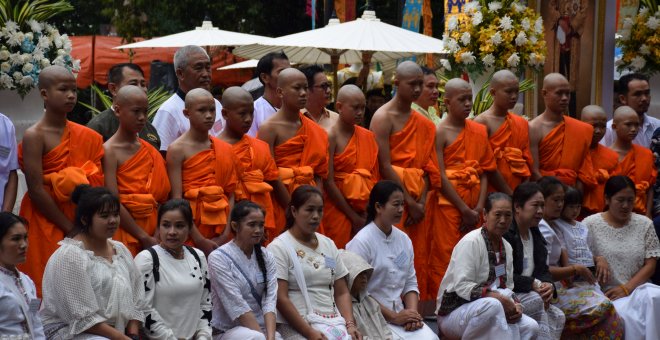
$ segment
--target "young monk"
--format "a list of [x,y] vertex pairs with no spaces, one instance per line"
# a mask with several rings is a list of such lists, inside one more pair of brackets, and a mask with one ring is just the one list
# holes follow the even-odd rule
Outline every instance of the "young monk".
[[[268,120],[261,127],[258,133],[258,138],[268,144],[279,171],[280,178],[290,194],[299,186],[307,184],[318,186],[321,190],[323,181],[328,175],[327,161],[328,157],[328,140],[327,133],[313,121],[303,115],[300,110],[306,106],[308,86],[306,76],[297,69],[290,68],[282,71],[278,78],[277,94],[282,100],[282,107]],[[274,233],[268,236],[270,241],[280,234],[285,224],[285,212],[279,204],[273,204],[274,208],[276,228]]]
[[254,106],[252,96],[245,90],[239,87],[230,87],[223,92],[222,103],[222,113],[227,125],[218,138],[232,146],[238,181],[235,193],[235,201],[247,199],[257,203],[263,207],[266,212],[265,228],[267,235],[273,234],[276,227],[273,208],[273,203],[284,209],[289,202],[289,194],[279,177],[278,169],[271,155],[268,144],[247,134],[253,122]]
[[402,218],[403,224],[398,226],[408,234],[413,243],[415,263],[422,309],[428,300],[435,302],[434,296],[438,290],[429,290],[427,285],[429,245],[433,227],[427,220],[427,195],[431,187],[440,187],[441,181],[435,149],[435,125],[429,120],[410,108],[413,101],[417,99],[421,93],[423,84],[423,73],[419,65],[407,60],[397,67],[394,83],[397,87],[397,92],[392,99],[377,110],[371,121],[370,130],[374,132],[378,148],[379,172],[383,179],[395,181],[403,187],[405,206]]
[[232,149],[230,145],[214,137],[210,136],[208,131],[214,125],[216,112],[214,98],[206,89],[198,88],[190,91],[186,94],[184,114],[190,121],[190,129],[184,133],[169,146],[167,154],[167,166],[171,187],[171,198],[184,198],[190,201],[196,227],[192,231],[191,237],[195,245],[208,254],[215,248],[227,242],[231,234],[230,228],[225,228],[234,200],[234,192],[237,184],[237,180],[233,157]]
[[491,147],[497,163],[497,171],[489,172],[488,179],[489,191],[498,191],[512,195],[513,190],[521,183],[527,181],[531,176],[531,169],[533,165],[532,156],[529,149],[529,129],[527,120],[509,111],[514,107],[518,99],[519,89],[519,80],[510,70],[501,70],[493,73],[489,91],[494,100],[490,108],[476,117],[475,121],[486,126]]
[[429,203],[432,207],[431,222],[434,228],[429,255],[429,288],[437,292],[451,259],[452,250],[463,235],[480,225],[480,219],[485,202],[488,184],[487,173],[496,171],[497,167],[484,125],[466,119],[472,110],[472,90],[468,82],[456,77],[446,83],[444,100],[448,113],[447,118],[443,120],[437,128],[436,137],[436,150],[442,178],[442,188],[431,195]]
[[335,107],[339,113],[339,118],[329,132],[329,149],[328,178],[324,183],[326,197],[325,201],[323,219],[326,235],[334,241],[338,248],[344,248],[346,244],[357,231],[365,225],[366,207],[371,189],[375,184],[378,178],[378,147],[372,132],[359,126],[363,121],[366,102],[365,96],[356,85],[345,85],[339,90]]
[[594,173],[594,178],[598,185],[590,188],[585,188],[583,201],[582,216],[588,216],[603,211],[605,207],[604,192],[604,188],[605,184],[609,178],[619,172],[618,161],[618,154],[609,148],[599,143],[605,134],[606,130],[607,116],[602,107],[595,105],[587,105],[581,112],[581,120],[593,127],[593,135],[590,147],[590,156]]
[[550,73],[544,78],[542,92],[546,108],[544,112],[535,118],[529,123],[530,135],[530,149],[534,160],[532,179],[536,180],[543,176],[554,176],[561,180],[564,184],[577,187],[582,192],[584,186],[593,187],[597,184],[594,179],[589,150],[592,141],[593,129],[590,125],[565,115],[570,99],[570,84],[564,76],[558,73]]
[[157,244],[156,240],[153,236],[156,229],[158,204],[167,201],[170,191],[170,185],[164,161],[159,151],[148,142],[140,138],[138,134],[142,131],[147,121],[148,100],[144,90],[134,85],[123,86],[117,93],[114,102],[114,114],[118,117],[119,127],[117,131],[104,145],[103,169],[105,176],[105,186],[114,194],[119,196],[120,202],[120,228],[112,238],[125,244],[135,257],[141,250]]
[[656,180],[657,170],[654,163],[654,157],[652,153],[649,149],[632,143],[640,129],[640,120],[635,110],[628,106],[621,106],[614,111],[612,127],[616,134],[616,138],[611,149],[617,153],[620,167],[619,175],[624,175],[630,177],[635,184],[636,194],[634,206],[634,212],[644,215],[652,219],[652,210],[653,186]]
[[78,184],[88,184],[101,187],[104,183],[101,161],[103,154],[103,140],[99,134],[90,129],[67,120],[66,116],[75,106],[77,98],[76,80],[70,71],[60,66],[50,66],[40,71],[38,87],[46,109],[44,115],[35,125],[28,128],[19,147],[19,162],[26,177],[28,191],[23,200],[20,213],[28,222],[28,236],[30,240],[27,256],[27,261],[20,269],[33,279],[40,295],[42,276],[48,259],[58,247],[57,243],[72,232],[75,207],[69,197]]

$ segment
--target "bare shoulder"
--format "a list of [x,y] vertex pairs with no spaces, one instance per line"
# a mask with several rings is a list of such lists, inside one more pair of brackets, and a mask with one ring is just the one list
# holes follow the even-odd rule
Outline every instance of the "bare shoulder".
[[26,129],[23,135],[23,144],[25,145],[29,144],[31,145],[34,143],[39,143],[43,144],[43,132],[39,125],[40,123],[39,122],[35,124]]

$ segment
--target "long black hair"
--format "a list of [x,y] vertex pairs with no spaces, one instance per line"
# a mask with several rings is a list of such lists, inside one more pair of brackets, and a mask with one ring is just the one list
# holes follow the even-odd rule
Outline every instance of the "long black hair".
[[[249,200],[242,200],[235,204],[230,214],[230,222],[229,227],[234,222],[238,225],[249,214],[254,211],[260,211],[265,218],[266,212],[261,206],[254,202]],[[259,243],[254,245],[254,251],[258,265],[262,273],[264,280],[264,296],[267,296],[268,283],[267,270],[261,243]],[[234,233],[238,232],[232,229],[230,229]]]
[[120,204],[117,196],[104,187],[93,187],[83,184],[76,187],[71,195],[71,199],[73,203],[77,204],[74,223],[75,228],[80,232],[87,234],[91,225],[94,214],[101,212],[119,213]]
[[286,219],[285,230],[289,229],[294,225],[295,219],[292,212],[292,208],[298,209],[306,203],[313,195],[318,195],[323,201],[323,196],[319,189],[313,186],[309,185],[302,185],[294,190],[291,196],[291,199],[287,207],[285,215]]
[[374,219],[376,215],[376,209],[375,207],[376,203],[383,206],[388,202],[392,194],[397,191],[403,193],[403,189],[400,185],[393,181],[387,180],[382,180],[375,184],[370,193],[369,200],[366,210],[367,214],[366,223],[367,224],[371,223]]

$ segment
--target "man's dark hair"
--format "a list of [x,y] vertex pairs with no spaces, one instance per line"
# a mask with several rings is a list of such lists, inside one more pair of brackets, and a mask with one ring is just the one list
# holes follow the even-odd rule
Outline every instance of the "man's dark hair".
[[367,91],[365,95],[367,99],[373,96],[377,96],[381,97],[386,98],[386,96],[384,92],[384,89],[378,88],[374,89],[372,89],[368,91]]
[[424,76],[429,75],[433,75],[437,77],[434,71],[431,69],[427,67],[423,66],[421,66],[422,71]]
[[319,65],[314,64],[312,65],[307,65],[301,68],[300,69],[300,70],[305,76],[307,78],[308,86],[311,89],[315,85],[314,82],[314,78],[316,74],[320,73],[324,73],[324,71],[323,67]]
[[649,82],[649,78],[646,76],[642,74],[638,73],[631,73],[623,76],[619,79],[618,84],[618,93],[622,95],[627,95],[629,90],[629,83],[634,80],[640,80],[644,81]]
[[261,74],[265,73],[270,74],[274,68],[273,62],[275,59],[288,60],[287,55],[282,51],[278,52],[271,52],[262,57],[258,62],[255,72],[255,77],[257,77],[261,83],[265,85],[261,78]]
[[121,64],[116,64],[111,67],[108,72],[108,83],[112,83],[116,84],[120,83],[123,79],[123,69],[126,67],[133,70],[139,72],[144,77],[144,72],[140,66],[136,64],[132,63],[119,63]]

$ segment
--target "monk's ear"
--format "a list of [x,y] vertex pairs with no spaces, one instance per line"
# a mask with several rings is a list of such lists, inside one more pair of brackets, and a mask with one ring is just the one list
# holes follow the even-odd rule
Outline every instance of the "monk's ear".
[[283,97],[283,90],[282,88],[278,86],[276,89],[276,93],[280,98]]
[[121,105],[117,104],[114,104],[113,102],[114,114],[117,117],[119,117],[119,113],[121,110]]
[[188,108],[184,108],[183,111],[184,116],[189,118],[189,112]]
[[495,95],[496,89],[492,88],[491,86],[489,89],[489,91],[490,95],[494,98]]
[[47,90],[45,89],[41,89],[39,90],[41,98],[44,100],[48,99],[47,98]]
[[227,120],[227,112],[225,108],[224,107],[221,109],[221,113],[224,119]]
[[335,106],[335,111],[340,112],[341,112],[343,105],[343,103],[339,101],[336,101]]

